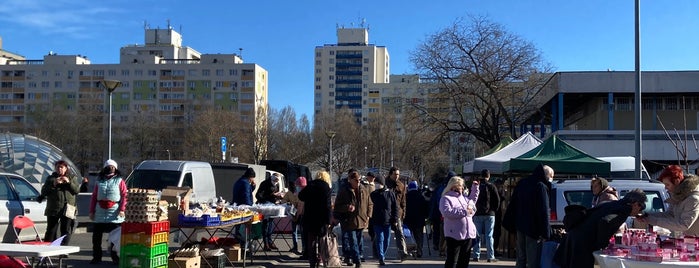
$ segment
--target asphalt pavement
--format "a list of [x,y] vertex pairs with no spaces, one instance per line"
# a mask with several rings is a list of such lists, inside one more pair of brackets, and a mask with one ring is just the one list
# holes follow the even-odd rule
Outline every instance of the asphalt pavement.
[[[299,255],[289,252],[291,241],[291,235],[286,234],[277,236],[275,243],[279,249],[274,251],[260,251],[255,253],[250,261],[250,255],[249,255],[244,267],[308,267],[308,262],[304,260],[299,260]],[[119,267],[112,263],[109,256],[105,251],[102,263],[99,265],[88,264],[92,258],[92,247],[91,238],[92,234],[88,232],[85,226],[77,229],[71,240],[70,245],[79,246],[82,250],[75,254],[71,254],[64,260],[64,264],[68,266],[84,268],[95,267]],[[431,251],[431,255],[425,246],[422,258],[409,258],[401,263],[397,258],[397,250],[393,241],[388,251],[386,263],[388,267],[392,266],[429,268],[432,267],[444,267],[445,257],[439,257],[437,252]],[[484,260],[477,262],[471,261],[469,267],[514,267],[515,263],[513,259],[500,258],[498,262],[489,263]],[[370,258],[372,257],[368,255],[366,261],[362,263],[362,267],[380,267],[377,260]],[[371,256],[370,241],[368,235],[365,234],[365,247]],[[170,244],[170,252],[178,248],[172,241]],[[107,243],[105,234],[102,248],[106,250]],[[235,262],[235,267],[243,267],[243,262]],[[483,250],[482,257],[486,254]],[[200,267],[207,267],[205,264]],[[230,264],[225,267],[231,267]]]

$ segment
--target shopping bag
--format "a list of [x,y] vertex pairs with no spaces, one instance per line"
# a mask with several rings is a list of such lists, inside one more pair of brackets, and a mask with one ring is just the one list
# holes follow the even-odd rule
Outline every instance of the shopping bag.
[[342,265],[341,260],[338,253],[337,239],[336,235],[332,232],[327,232],[327,234],[320,237],[319,246],[318,244],[319,249],[320,257],[323,262],[325,267],[341,267]]
[[554,256],[558,246],[560,244],[554,241],[546,241],[542,243],[541,257],[540,260],[541,268],[561,268],[555,263],[554,262]]

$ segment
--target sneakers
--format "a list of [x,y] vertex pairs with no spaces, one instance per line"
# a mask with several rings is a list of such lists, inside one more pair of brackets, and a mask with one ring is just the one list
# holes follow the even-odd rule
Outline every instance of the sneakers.
[[479,258],[472,258],[472,262],[479,262]]
[[352,266],[353,264],[352,260],[349,258],[345,258],[344,261],[343,261],[346,266]]
[[386,264],[384,260],[379,260],[379,265],[381,266],[385,266]]
[[492,259],[488,259],[487,262],[490,263],[494,263],[498,261],[498,260],[494,258]]

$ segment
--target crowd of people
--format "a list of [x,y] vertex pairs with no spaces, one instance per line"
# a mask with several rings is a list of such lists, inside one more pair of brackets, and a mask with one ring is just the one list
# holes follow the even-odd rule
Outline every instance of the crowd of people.
[[[426,227],[431,233],[432,243],[427,245],[446,258],[445,267],[467,267],[471,261],[496,262],[500,226],[516,235],[515,251],[517,267],[541,267],[542,244],[551,238],[549,198],[555,171],[547,165],[538,165],[530,176],[520,179],[512,192],[506,209],[502,205],[505,198],[502,181],[491,182],[489,170],[485,170],[471,179],[465,179],[450,171],[445,177],[433,179],[430,187],[420,187],[415,179],[401,177],[399,168],[391,167],[385,177],[369,172],[363,176],[357,169],[350,169],[345,180],[341,180],[336,196],[333,200],[331,176],[327,171],[319,171],[312,180],[301,176],[286,190],[280,189],[280,177],[275,174],[260,183],[256,196],[258,203],[289,203],[290,207],[293,247],[289,250],[297,253],[313,267],[321,266],[322,256],[318,256],[320,239],[339,225],[344,265],[359,267],[365,260],[364,230],[369,233],[372,255],[381,266],[386,265],[387,251],[393,234],[396,244],[398,260],[402,262],[410,254],[417,258],[423,257]],[[668,211],[644,213],[647,200],[645,193],[639,189],[628,192],[622,198],[606,179],[596,176],[589,181],[593,200],[584,210],[586,215],[578,219],[566,210],[566,234],[552,258],[554,262],[562,267],[591,267],[595,264],[591,252],[604,248],[610,238],[623,227],[628,217],[634,217],[637,223],[663,227],[672,231],[694,236],[699,235],[699,176],[684,173],[680,166],[672,165],[665,168],[658,177],[670,195]],[[90,191],[86,177],[82,179],[70,173],[67,162],[61,160],[54,163],[54,171],[42,185],[38,202],[46,201],[47,230],[43,240],[52,241],[61,237],[63,246],[68,244],[75,225],[76,195],[80,192],[92,191],[88,217],[93,221],[91,265],[102,263],[102,235],[116,229],[124,220],[127,197],[126,185],[116,162],[110,159],[106,161]],[[250,168],[233,186],[233,201],[238,204],[252,205],[256,173]],[[277,249],[272,240],[273,222],[266,222],[263,231],[264,250]],[[408,231],[416,246],[411,253],[406,241]],[[481,259],[481,250],[484,246],[486,256]],[[112,262],[118,262],[118,256],[112,255]]]

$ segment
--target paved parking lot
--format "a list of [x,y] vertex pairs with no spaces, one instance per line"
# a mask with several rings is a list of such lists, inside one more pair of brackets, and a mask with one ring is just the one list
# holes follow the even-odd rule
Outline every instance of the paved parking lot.
[[[288,251],[289,247],[286,242],[291,244],[290,235],[284,235],[274,243],[279,247],[279,251],[263,252],[257,252],[253,257],[252,263],[248,260],[244,267],[308,267],[307,261],[299,260],[297,255]],[[117,267],[117,265],[112,265],[110,259],[105,252],[102,265],[90,265],[89,262],[92,257],[91,233],[88,233],[85,228],[79,228],[71,241],[71,245],[78,246],[82,249],[79,253],[70,255],[64,262],[64,263],[73,267],[79,267],[83,268],[94,267]],[[423,258],[419,259],[415,259],[409,258],[401,264],[396,258],[396,248],[392,244],[388,252],[389,254],[386,261],[388,266],[399,265],[402,267],[444,267],[444,258],[439,256],[433,250],[431,256],[425,247]],[[475,263],[471,262],[470,267],[514,267],[515,263],[512,259],[500,259],[500,261],[495,263],[488,263],[484,261]],[[361,267],[379,267],[377,261],[368,257]],[[368,236],[366,236],[365,246],[370,253]],[[237,262],[234,267],[242,267],[243,263]],[[105,240],[102,247],[106,249],[106,233]],[[172,245],[170,245],[171,250],[177,249]],[[285,243],[283,239],[287,239]]]

